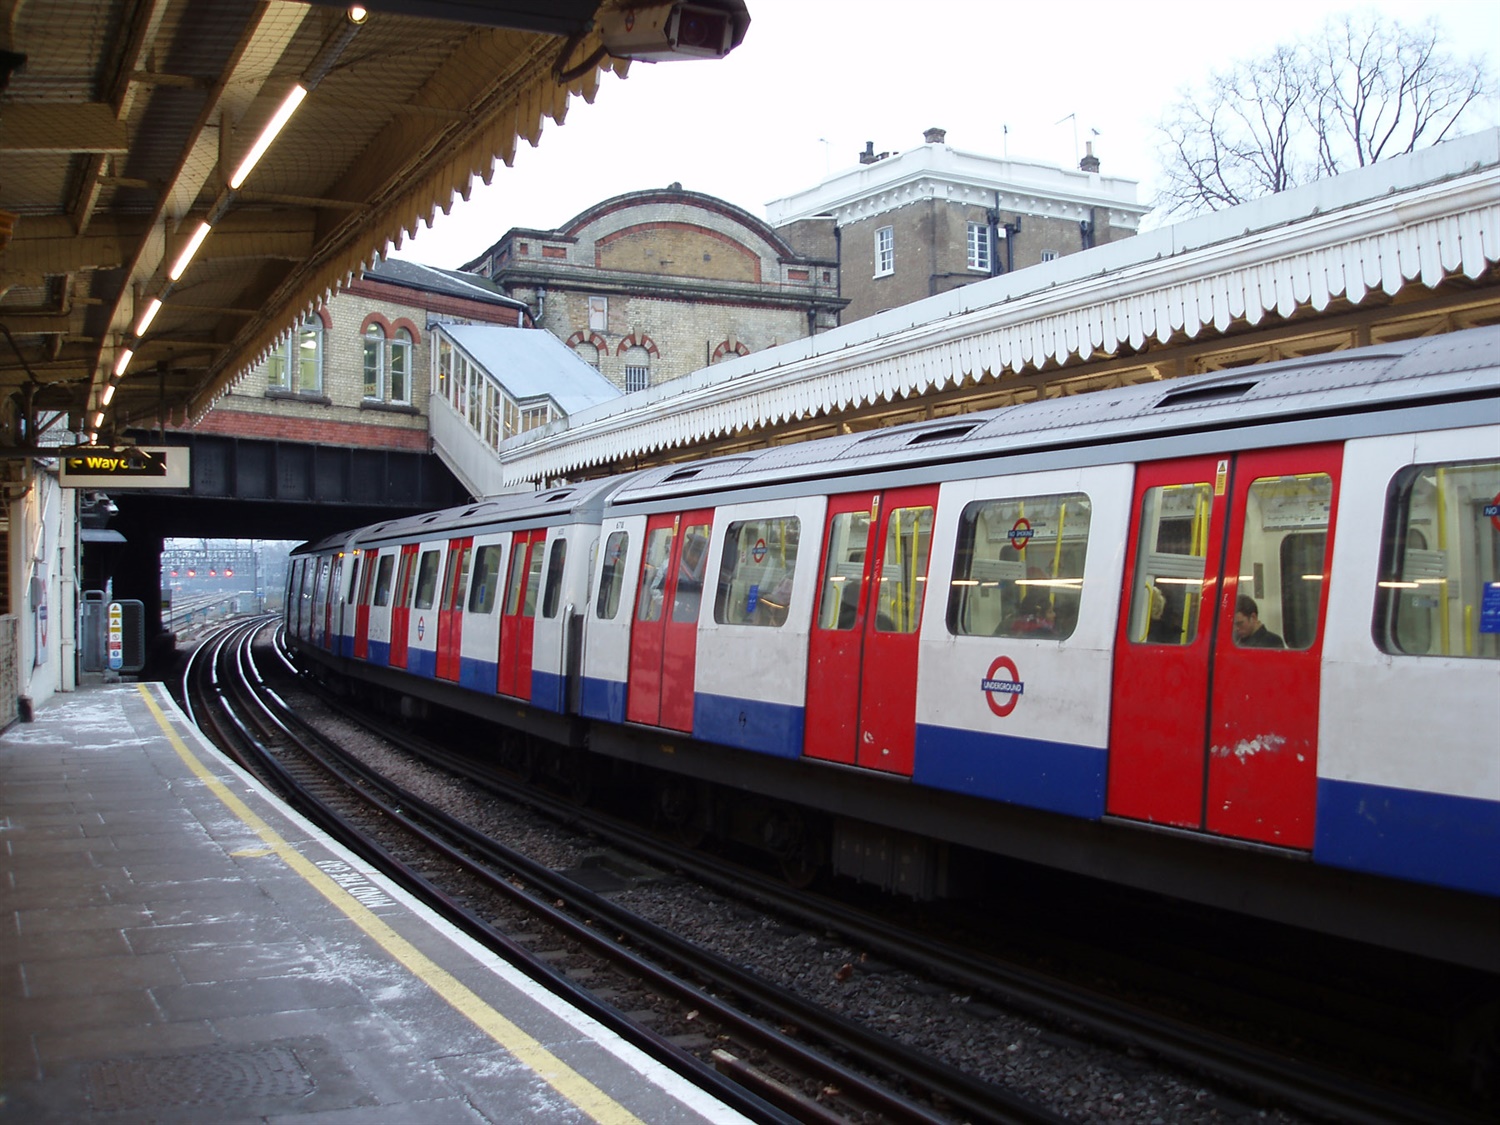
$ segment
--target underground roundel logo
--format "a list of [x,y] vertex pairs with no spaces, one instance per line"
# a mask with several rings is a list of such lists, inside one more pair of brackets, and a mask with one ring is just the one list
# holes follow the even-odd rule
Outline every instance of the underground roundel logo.
[[1483,506],[1483,514],[1489,518],[1497,531],[1500,531],[1500,494],[1497,494],[1491,501]]
[[424,638],[425,632],[425,617],[419,617],[417,625],[417,632],[418,640],[420,641]]
[[1029,541],[1034,536],[1034,530],[1026,518],[1019,518],[1007,534],[1011,546],[1018,552],[1024,551]]
[[986,676],[982,681],[981,688],[986,696],[988,705],[994,714],[1002,718],[1007,716],[1014,710],[1024,691],[1024,684],[1020,679],[1016,665],[1009,657],[1001,656],[992,661]]

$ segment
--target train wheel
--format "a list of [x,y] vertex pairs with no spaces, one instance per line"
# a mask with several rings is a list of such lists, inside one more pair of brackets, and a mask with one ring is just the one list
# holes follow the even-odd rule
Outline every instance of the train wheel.
[[660,782],[656,794],[656,811],[669,836],[685,847],[695,849],[702,845],[707,833],[697,813],[697,800],[691,788],[677,779]]

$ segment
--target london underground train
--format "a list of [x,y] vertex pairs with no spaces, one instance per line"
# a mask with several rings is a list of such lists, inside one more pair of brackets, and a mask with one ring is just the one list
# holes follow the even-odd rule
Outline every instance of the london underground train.
[[495,720],[496,746],[649,778],[651,799],[671,824],[753,840],[794,867],[823,868],[919,896],[942,894],[953,854],[979,851],[1484,968],[1500,970],[1500,430],[1500,327],[1474,330],[1034,403],[590,480],[363,528],[298,548],[290,572],[285,624],[292,644],[315,673],[373,686],[413,710],[437,704]]

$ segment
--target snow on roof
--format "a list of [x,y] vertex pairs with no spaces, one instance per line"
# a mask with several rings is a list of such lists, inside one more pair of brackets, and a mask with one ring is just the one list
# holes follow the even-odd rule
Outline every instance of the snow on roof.
[[471,358],[496,379],[518,403],[549,397],[567,416],[621,396],[617,388],[546,330],[487,325],[445,324],[437,325]]

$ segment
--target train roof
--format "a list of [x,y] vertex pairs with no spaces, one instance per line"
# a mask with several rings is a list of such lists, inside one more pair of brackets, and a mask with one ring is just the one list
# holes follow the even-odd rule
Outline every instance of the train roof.
[[1365,413],[1433,402],[1500,397],[1500,325],[1188,377],[1032,402],[948,418],[816,440],[694,462],[661,466],[635,475],[609,499],[613,506],[715,490],[735,490],[828,475],[853,475],[914,466],[1063,449],[1106,447],[1126,441]]
[[478,534],[491,524],[497,527],[521,527],[555,522],[560,514],[580,518],[599,517],[606,496],[620,485],[623,477],[604,478],[551,488],[482,498],[469,503],[420,515],[385,521],[304,544],[293,551],[293,555],[325,553],[334,550],[370,547],[390,542],[449,537],[450,533]]

